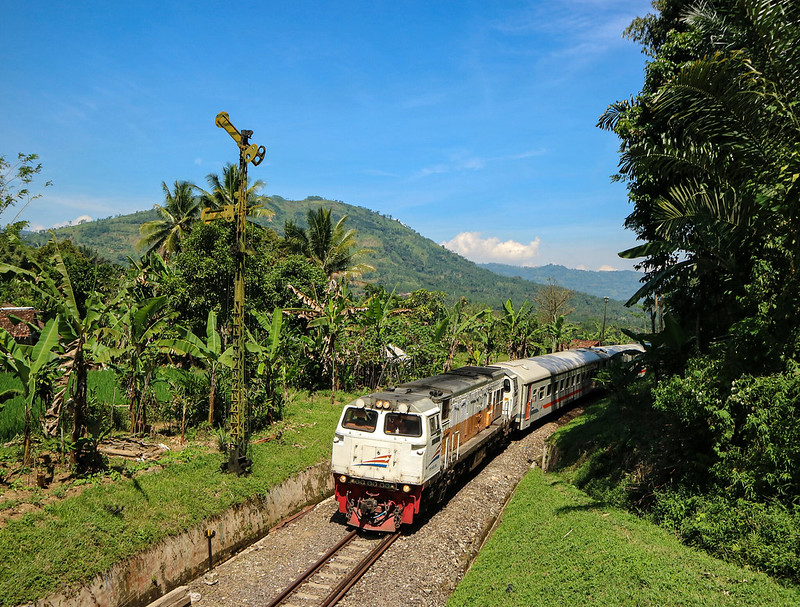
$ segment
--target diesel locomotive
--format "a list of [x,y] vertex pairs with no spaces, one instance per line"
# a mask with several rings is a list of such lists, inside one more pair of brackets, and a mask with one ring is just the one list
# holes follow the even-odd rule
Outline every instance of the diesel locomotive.
[[424,502],[437,502],[445,492],[502,445],[513,430],[524,430],[539,419],[597,389],[596,373],[613,361],[627,362],[644,350],[638,343],[573,350],[482,366],[466,366],[432,377],[417,380],[358,398],[344,407],[333,440],[332,463],[336,500],[349,525],[369,530],[394,531],[414,520]]

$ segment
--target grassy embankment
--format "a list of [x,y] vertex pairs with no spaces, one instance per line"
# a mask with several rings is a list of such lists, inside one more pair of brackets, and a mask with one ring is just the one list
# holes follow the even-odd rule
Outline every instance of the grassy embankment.
[[329,394],[321,393],[310,399],[297,394],[294,402],[287,406],[284,420],[270,428],[266,434],[282,433],[280,439],[253,446],[253,473],[240,477],[220,473],[221,454],[194,442],[160,460],[156,471],[142,469],[153,466],[153,462],[138,464],[120,461],[111,474],[97,475],[79,495],[57,500],[6,524],[0,531],[0,606],[15,605],[43,597],[68,585],[81,583],[163,538],[180,532],[251,497],[265,494],[269,489],[297,472],[330,456],[331,439],[342,405],[351,396],[339,392],[337,405],[331,405]]
[[523,479],[503,516],[503,520],[448,603],[451,607],[482,606],[607,606],[611,605],[664,606],[800,605],[800,591],[782,586],[765,575],[729,564],[683,545],[670,533],[637,517],[594,500],[570,484],[559,474],[544,474],[534,469]]
[[[648,385],[643,381],[625,396],[604,398],[551,437],[553,464],[559,473],[531,472],[520,485],[498,529],[451,600],[451,605],[800,605],[800,588],[782,585],[763,574],[735,564],[746,562],[737,552],[715,550],[733,562],[726,563],[680,542],[691,538],[683,528],[673,528],[673,533],[628,513],[632,510],[656,521],[650,510],[671,479],[696,478],[698,463],[681,456],[686,447],[669,418],[648,407]],[[741,553],[765,548],[768,537],[772,537],[771,553],[792,538],[766,533],[775,527],[774,521],[763,521],[748,511],[729,512],[722,518],[746,520],[751,532],[737,540]],[[684,520],[708,534],[727,523],[702,511]]]

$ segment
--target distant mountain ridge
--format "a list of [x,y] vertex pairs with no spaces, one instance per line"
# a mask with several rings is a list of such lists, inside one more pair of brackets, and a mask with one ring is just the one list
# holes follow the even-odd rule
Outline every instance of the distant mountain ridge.
[[538,283],[545,284],[551,280],[563,287],[601,297],[608,297],[616,300],[627,301],[641,286],[640,280],[644,274],[630,270],[600,271],[593,271],[573,269],[558,265],[551,264],[535,267],[522,267],[496,263],[478,264],[478,266],[501,275],[511,277],[518,277]]
[[[541,286],[522,277],[502,275],[483,268],[421,235],[399,221],[368,209],[314,196],[298,201],[287,200],[279,196],[273,196],[269,207],[277,213],[272,222],[258,220],[282,234],[285,220],[292,220],[304,226],[307,211],[322,206],[331,209],[334,221],[347,214],[347,226],[357,231],[359,244],[373,252],[364,260],[377,269],[363,276],[364,281],[383,285],[386,289],[404,293],[421,288],[446,292],[452,302],[462,296],[474,302],[483,303],[498,308],[509,298],[518,306],[525,300],[532,300]],[[141,223],[158,218],[155,209],[55,229],[59,239],[71,238],[75,244],[91,248],[107,259],[126,266],[128,257],[135,259],[142,255],[136,248]],[[570,287],[577,291],[571,303],[574,308],[573,322],[603,318],[603,299],[585,293],[583,288]],[[608,305],[608,320],[628,326],[632,322],[633,314],[618,301]],[[26,239],[38,246],[50,239],[49,232],[25,234]],[[553,277],[563,286],[569,286],[557,277]]]

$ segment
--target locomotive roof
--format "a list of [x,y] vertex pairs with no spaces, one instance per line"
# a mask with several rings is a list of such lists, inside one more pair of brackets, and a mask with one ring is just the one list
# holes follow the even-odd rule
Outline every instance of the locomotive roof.
[[464,392],[504,376],[501,368],[494,366],[467,366],[452,370],[440,375],[416,380],[402,384],[395,391],[409,390],[427,395],[435,399],[447,398],[453,394]]
[[531,358],[496,363],[497,366],[510,370],[517,374],[526,384],[532,382],[548,378],[555,374],[563,373],[583,366],[592,362],[602,361],[608,358],[607,354],[588,349],[578,349],[539,356]]

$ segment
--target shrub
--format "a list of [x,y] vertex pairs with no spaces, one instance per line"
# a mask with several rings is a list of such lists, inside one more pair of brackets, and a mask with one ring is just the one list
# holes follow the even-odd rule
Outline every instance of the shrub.
[[751,499],[759,497],[775,497],[783,499],[793,499],[800,491],[800,412],[797,405],[800,400],[800,374],[795,367],[787,372],[763,377],[744,376],[733,383],[731,395],[728,399],[728,407],[738,422],[732,446],[722,456],[721,460],[714,470],[718,477],[731,480],[739,494]]
[[721,494],[702,495],[684,489],[658,491],[650,516],[652,520],[676,531],[687,544],[703,549],[716,556],[740,564],[748,564],[760,570],[775,576],[800,581],[800,509],[796,506],[789,508],[777,502],[756,502]]

